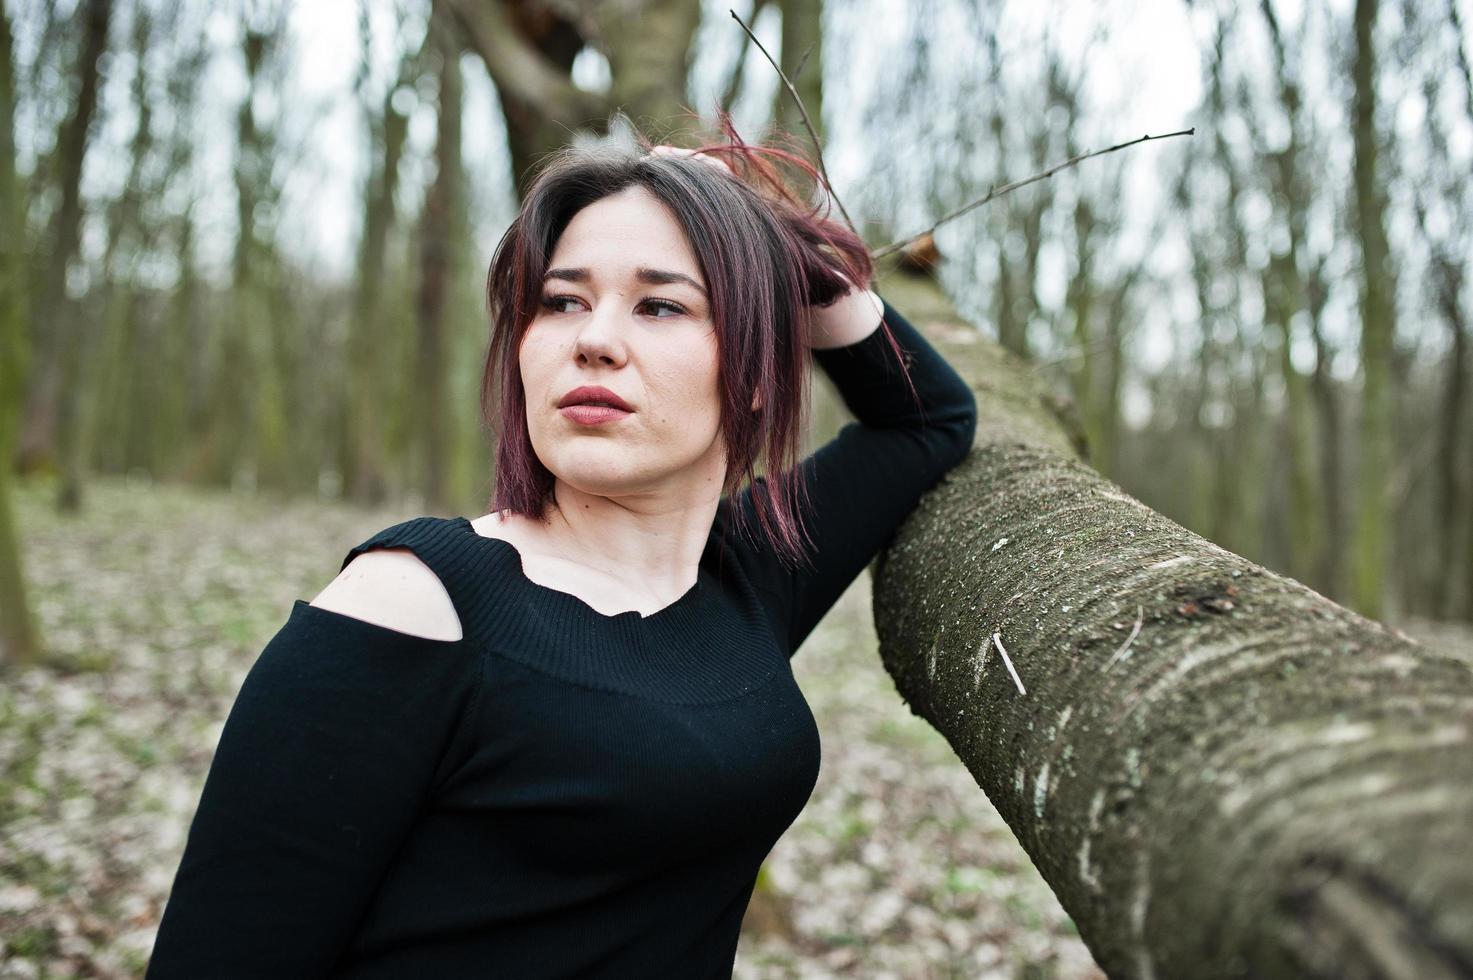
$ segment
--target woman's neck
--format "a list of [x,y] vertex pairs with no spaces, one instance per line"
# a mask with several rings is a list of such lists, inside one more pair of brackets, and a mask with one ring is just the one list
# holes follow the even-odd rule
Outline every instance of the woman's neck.
[[639,591],[647,591],[661,601],[680,597],[694,583],[719,503],[720,483],[715,484],[714,492],[696,498],[634,495],[616,498],[584,493],[558,480],[538,531],[539,547],[546,553],[579,564]]

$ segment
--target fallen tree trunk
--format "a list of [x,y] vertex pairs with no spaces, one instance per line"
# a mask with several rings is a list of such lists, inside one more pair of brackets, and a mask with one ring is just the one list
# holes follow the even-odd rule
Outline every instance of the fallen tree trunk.
[[1309,589],[1217,547],[1152,511],[1084,465],[1031,369],[963,325],[934,288],[891,274],[877,287],[972,381],[980,408],[974,453],[927,496],[876,564],[873,596],[882,660],[909,706],[945,736],[1041,870],[1103,969],[1112,977],[1473,977],[1473,665],[1417,644],[1396,630],[1357,616]]

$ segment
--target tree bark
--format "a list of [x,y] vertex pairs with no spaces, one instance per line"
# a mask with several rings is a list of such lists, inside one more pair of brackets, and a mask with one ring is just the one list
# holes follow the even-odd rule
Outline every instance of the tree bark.
[[1473,813],[1473,670],[1200,538],[1145,507],[1080,463],[1046,408],[1045,391],[1020,362],[962,325],[933,290],[889,276],[877,288],[923,329],[974,387],[980,420],[973,454],[926,496],[877,562],[873,595],[881,658],[909,705],[946,737],[1048,880],[1100,964],[1111,977],[1456,977],[1473,973],[1473,865],[1461,859]]

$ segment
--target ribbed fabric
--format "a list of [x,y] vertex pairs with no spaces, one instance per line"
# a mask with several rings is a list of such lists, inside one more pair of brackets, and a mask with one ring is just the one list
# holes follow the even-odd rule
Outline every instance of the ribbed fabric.
[[976,407],[966,384],[887,303],[885,317],[905,352],[922,405],[917,411],[881,336],[814,354],[858,419],[802,464],[812,506],[802,517],[816,546],[815,569],[792,569],[730,532],[733,507],[751,508],[749,492],[722,501],[692,589],[654,615],[603,615],[577,597],[528,580],[514,545],[478,535],[468,519],[421,517],[390,527],[349,551],[342,564],[375,547],[409,548],[440,577],[461,620],[463,637],[455,642],[416,638],[298,601],[247,677],[221,735],[149,967],[148,977],[730,977],[742,918],[761,862],[809,798],[819,767],[819,732],[789,666],[792,653],[930,487],[970,448]]

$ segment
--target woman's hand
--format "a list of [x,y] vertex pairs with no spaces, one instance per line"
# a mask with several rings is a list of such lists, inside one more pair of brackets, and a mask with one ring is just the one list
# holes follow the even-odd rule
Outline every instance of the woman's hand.
[[870,336],[879,326],[883,313],[881,300],[873,290],[854,288],[851,283],[850,290],[827,306],[810,305],[808,309],[810,316],[810,331],[805,345],[815,349],[841,347],[856,343]]
[[[804,343],[807,347],[817,349],[847,346],[866,338],[878,328],[883,313],[881,301],[872,290],[855,288],[851,282],[847,291],[827,306],[809,305],[810,329]],[[692,150],[662,144],[652,148],[649,155],[692,158],[719,169],[730,176],[735,176],[730,167],[717,157]],[[840,278],[849,281],[841,272]]]
[[699,161],[716,167],[730,176],[735,176],[730,167],[722,160],[712,155],[698,152],[694,150],[661,144],[652,148],[650,152],[651,156],[663,156],[693,158]]

